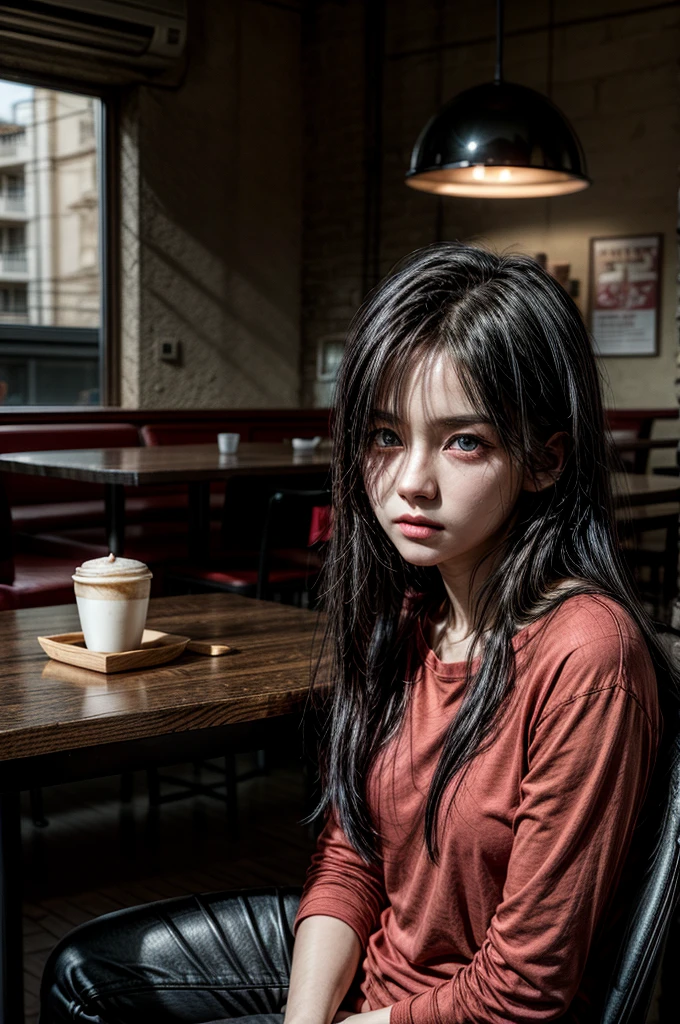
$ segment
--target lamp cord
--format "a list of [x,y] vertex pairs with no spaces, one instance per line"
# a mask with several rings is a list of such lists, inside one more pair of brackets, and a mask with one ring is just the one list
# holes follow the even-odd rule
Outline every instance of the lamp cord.
[[496,63],[494,80],[496,85],[502,83],[503,79],[502,69],[503,57],[503,0],[497,0],[496,11]]
[[547,60],[547,74],[546,93],[548,98],[552,100],[553,88],[554,46],[554,0],[549,0],[548,35]]

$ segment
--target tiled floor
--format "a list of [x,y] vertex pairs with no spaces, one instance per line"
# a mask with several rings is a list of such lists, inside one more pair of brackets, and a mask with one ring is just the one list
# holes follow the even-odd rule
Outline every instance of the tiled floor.
[[[302,884],[314,843],[308,829],[301,825],[303,782],[299,767],[293,762],[275,765],[267,777],[258,777],[239,784],[240,838],[236,841],[229,833],[222,803],[206,798],[193,798],[161,806],[156,824],[149,817],[144,773],[135,776],[136,793],[131,805],[120,804],[118,777],[44,790],[44,799],[48,828],[36,828],[30,819],[28,794],[24,794],[22,829],[25,867],[24,910],[26,1024],[37,1023],[39,983],[45,961],[56,941],[74,926],[97,915],[120,908],[175,895],[261,884]],[[193,769],[187,766],[180,770],[189,778]],[[239,761],[241,769],[249,767],[246,757]]]

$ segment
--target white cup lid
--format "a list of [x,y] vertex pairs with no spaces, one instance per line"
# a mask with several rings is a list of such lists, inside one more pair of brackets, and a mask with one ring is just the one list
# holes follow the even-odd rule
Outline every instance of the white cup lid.
[[122,577],[130,579],[151,578],[152,574],[144,562],[110,554],[107,556],[85,561],[82,565],[76,568],[75,573],[78,578],[92,580],[118,578]]

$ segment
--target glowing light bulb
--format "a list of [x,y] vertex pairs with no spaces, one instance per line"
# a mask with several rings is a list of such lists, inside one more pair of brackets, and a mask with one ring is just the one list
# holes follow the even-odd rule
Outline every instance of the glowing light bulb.
[[470,141],[467,145],[467,149],[472,152],[474,152],[475,151],[477,147],[477,143],[474,141]]
[[499,181],[511,181],[511,175],[510,170],[506,169],[502,169],[499,174]]
[[472,177],[477,180],[484,180],[485,176],[485,168],[482,166],[477,166],[473,168]]

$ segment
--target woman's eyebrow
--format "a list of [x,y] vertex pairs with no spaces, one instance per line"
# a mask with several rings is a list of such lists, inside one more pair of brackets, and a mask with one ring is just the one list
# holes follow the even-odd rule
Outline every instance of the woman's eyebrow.
[[[492,421],[475,413],[457,416],[441,418],[431,421],[433,426],[444,426],[449,427],[466,426],[480,424],[493,425]],[[397,425],[402,422],[399,416],[384,410],[375,409],[372,414],[372,418],[378,420],[383,420],[389,423]]]

